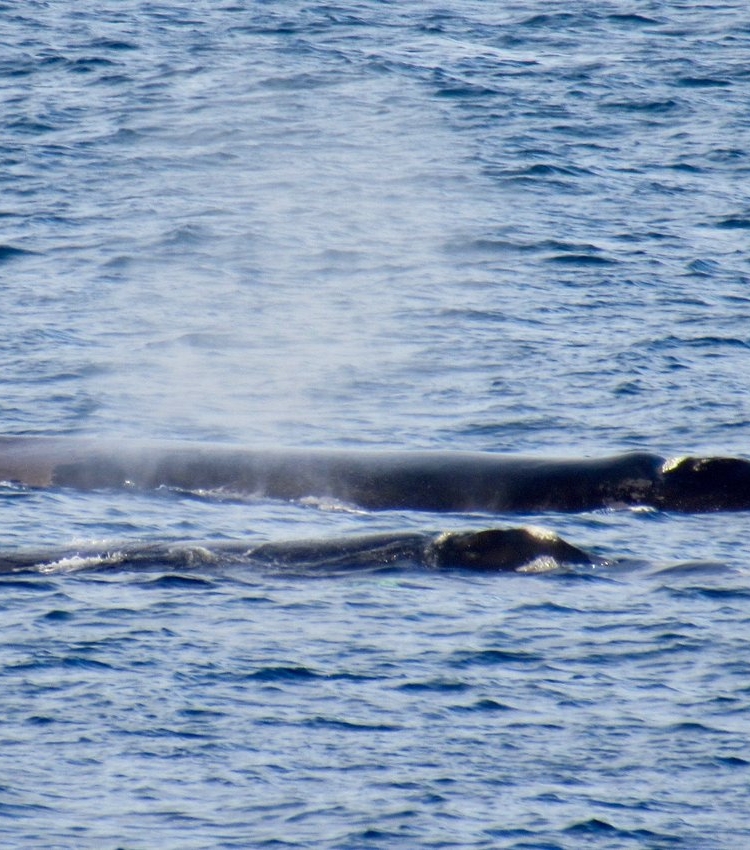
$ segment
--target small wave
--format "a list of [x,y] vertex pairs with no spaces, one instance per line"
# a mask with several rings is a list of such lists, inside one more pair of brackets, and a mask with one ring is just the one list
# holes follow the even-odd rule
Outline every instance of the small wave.
[[677,85],[689,88],[723,88],[731,86],[731,82],[727,79],[710,77],[687,76],[676,79]]
[[732,768],[746,768],[750,767],[750,761],[739,756],[716,756],[716,763],[721,766],[726,766]]
[[474,713],[472,712],[486,713],[507,712],[516,710],[514,707],[490,698],[485,698],[479,700],[472,704],[467,706],[459,706],[452,710],[462,713]]
[[750,598],[750,588],[742,587],[731,587],[691,585],[676,588],[672,587],[666,588],[669,595],[675,598],[703,598],[727,603],[734,602],[741,604],[744,610]]
[[21,257],[35,254],[36,252],[20,248],[6,244],[0,244],[0,263],[16,259]]
[[613,13],[606,16],[607,20],[617,24],[630,25],[649,27],[658,25],[660,22],[653,18],[635,13]]
[[581,16],[571,12],[557,12],[553,13],[538,13],[518,23],[522,27],[545,30],[549,29],[558,30],[567,26],[573,26],[581,21]]
[[636,842],[640,846],[652,847],[682,843],[678,837],[668,834],[658,833],[648,829],[623,829],[599,818],[592,818],[569,825],[563,832],[587,842],[591,840],[606,840],[610,842],[627,840],[629,842]]
[[669,98],[664,100],[623,100],[606,102],[602,103],[602,108],[609,110],[628,113],[636,113],[660,115],[671,115],[685,108],[683,103],[675,99]]
[[177,588],[190,590],[207,588],[214,586],[214,582],[202,576],[188,575],[170,573],[147,579],[143,582],[150,587],[169,588],[167,589]]
[[693,274],[707,277],[715,275],[720,269],[719,265],[715,260],[698,258],[688,263],[687,269]]
[[543,657],[537,654],[523,650],[510,650],[492,648],[476,651],[463,651],[456,653],[450,661],[451,665],[460,669],[477,666],[483,667],[488,666],[522,665],[537,664],[543,661]]
[[441,678],[423,682],[408,682],[397,686],[397,690],[408,692],[425,693],[435,692],[439,693],[452,692],[461,692],[469,690],[470,686],[466,682],[450,680]]
[[615,264],[617,261],[612,258],[600,255],[590,254],[573,254],[562,254],[549,257],[547,261],[552,263],[570,265],[597,266]]
[[303,725],[316,728],[324,727],[342,731],[365,732],[400,731],[403,727],[401,725],[380,723],[364,723],[336,718],[318,716],[304,720]]
[[733,216],[729,216],[719,220],[716,225],[717,227],[725,229],[739,229],[743,230],[750,229],[750,216],[742,215],[735,215]]
[[247,677],[257,681],[264,682],[286,682],[293,681],[314,680],[320,678],[320,675],[314,671],[306,667],[296,666],[285,666],[283,667],[269,667],[260,669],[252,673]]

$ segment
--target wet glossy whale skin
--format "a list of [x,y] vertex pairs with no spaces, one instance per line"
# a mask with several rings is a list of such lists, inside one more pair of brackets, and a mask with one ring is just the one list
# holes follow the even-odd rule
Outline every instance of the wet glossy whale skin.
[[31,486],[50,486],[91,489],[131,486],[141,488],[170,487],[188,490],[221,490],[289,500],[324,496],[369,509],[405,509],[431,511],[543,512],[548,511],[570,512],[639,505],[674,511],[744,510],[750,507],[750,462],[739,458],[684,458],[668,461],[656,454],[634,453],[596,459],[554,459],[506,456],[480,452],[301,450],[256,450],[203,444],[115,442],[68,438],[3,438],[0,442],[0,477]]

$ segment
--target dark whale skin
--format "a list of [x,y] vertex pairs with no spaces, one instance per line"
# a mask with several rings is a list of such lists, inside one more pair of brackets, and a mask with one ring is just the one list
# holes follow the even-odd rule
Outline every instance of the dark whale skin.
[[630,506],[646,506],[668,511],[697,512],[750,509],[750,462],[741,458],[715,457],[688,457],[670,461],[652,453],[635,452],[601,458],[555,459],[510,456],[477,452],[431,451],[371,451],[304,449],[247,449],[201,443],[114,441],[70,437],[0,437],[0,479],[33,487],[63,487],[84,489],[169,487],[190,490],[216,490],[292,501],[309,497],[331,498],[372,510],[413,510],[443,512],[575,512]]

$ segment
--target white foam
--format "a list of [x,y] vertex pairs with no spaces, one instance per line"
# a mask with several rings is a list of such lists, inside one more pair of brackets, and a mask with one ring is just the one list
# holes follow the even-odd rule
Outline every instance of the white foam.
[[37,568],[40,573],[46,574],[65,573],[74,572],[95,567],[114,565],[122,563],[125,556],[120,552],[112,552],[94,555],[73,555],[51,562],[38,564]]

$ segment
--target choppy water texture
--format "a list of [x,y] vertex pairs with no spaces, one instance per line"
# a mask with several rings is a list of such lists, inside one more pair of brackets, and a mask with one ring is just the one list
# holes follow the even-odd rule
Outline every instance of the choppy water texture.
[[[177,438],[261,445],[436,448],[579,456],[638,450],[747,456],[749,427],[750,15],[744,2],[416,3],[32,1],[0,4],[0,399],[3,433]],[[3,626],[0,650],[0,837],[6,846],[37,848],[226,848],[235,847],[738,848],[750,837],[747,606],[750,590],[745,513],[677,517],[650,510],[512,518],[547,526],[614,564],[534,575],[439,573],[410,565],[299,576],[233,562],[153,564],[146,570],[84,568],[78,561],[0,579]],[[222,498],[210,493],[37,491],[8,484],[0,492],[3,552],[84,550],[180,541],[268,541],[502,525],[508,517],[353,511],[339,504]]]

